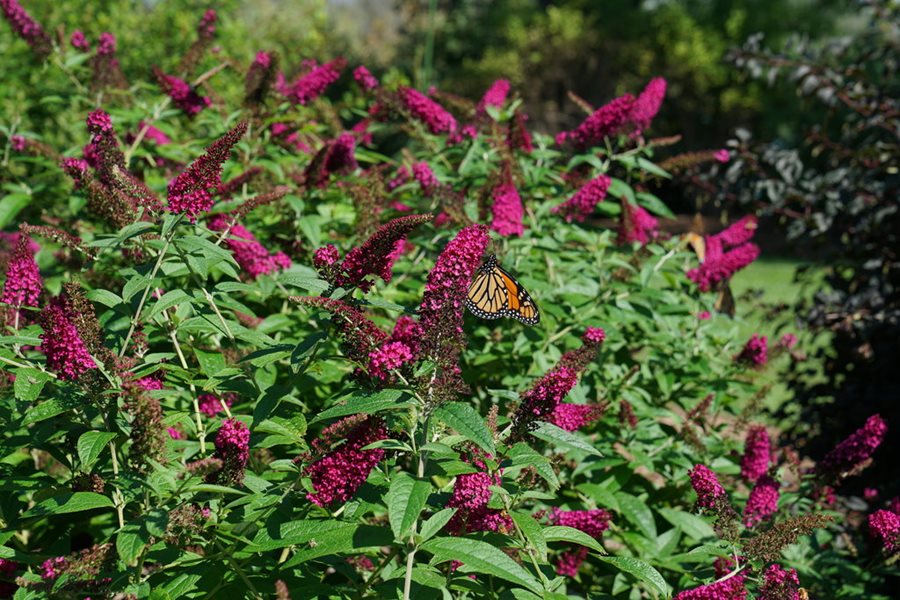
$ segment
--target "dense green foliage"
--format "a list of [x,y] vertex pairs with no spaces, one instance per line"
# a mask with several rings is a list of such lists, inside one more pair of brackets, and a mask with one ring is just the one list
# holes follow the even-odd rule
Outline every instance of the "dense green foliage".
[[[4,306],[0,406],[0,579],[18,598],[203,598],[207,597],[440,598],[663,598],[713,581],[761,595],[772,564],[794,569],[812,598],[888,598],[885,580],[893,572],[883,546],[828,496],[848,472],[810,472],[794,449],[777,447],[756,457],[762,470],[749,480],[741,463],[750,425],[769,425],[762,370],[783,373],[801,353],[772,339],[767,360],[740,360],[747,342],[732,319],[713,313],[717,295],[703,292],[684,274],[698,262],[683,240],[652,233],[646,243],[627,241],[599,219],[617,219],[627,234],[638,205],[661,219],[674,216],[646,185],[668,174],[653,161],[657,148],[637,136],[611,134],[595,146],[575,151],[537,133],[533,150],[515,142],[521,98],[516,94],[485,110],[453,98],[455,117],[478,130],[471,135],[434,134],[400,101],[402,76],[386,77],[378,89],[362,92],[346,73],[323,96],[292,103],[280,94],[246,98],[244,82],[253,53],[223,18],[217,46],[182,75],[213,103],[190,119],[153,82],[150,63],[122,61],[128,87],[93,89],[90,57],[57,46],[43,64],[2,24],[0,46],[16,56],[5,74],[0,221],[10,234],[19,225],[41,245],[35,256],[43,283],[37,307]],[[542,312],[539,325],[474,318],[459,301],[485,249],[522,282]],[[592,406],[591,420],[570,431],[523,412],[560,374],[573,380],[565,403]],[[407,214],[425,214],[384,270],[372,268],[366,278],[336,271],[323,246],[376,263],[387,251],[375,242]],[[609,195],[584,222],[568,222],[553,210],[588,181],[608,175]],[[498,219],[498,189],[514,185],[522,199],[521,235],[503,236],[480,227]],[[399,363],[376,362],[402,317],[425,329],[402,343],[423,348]],[[781,498],[757,521],[744,513],[754,481],[770,477]],[[290,257],[261,275],[252,269],[276,254],[245,255],[237,220],[271,251]],[[439,183],[391,183],[399,170],[428,163]],[[713,497],[688,474],[707,464],[723,486]],[[569,527],[558,511],[592,511],[593,527]],[[328,483],[348,495],[325,502],[324,464],[341,477]],[[61,158],[83,157],[92,162],[72,178],[61,169]],[[3,261],[11,266],[24,252],[6,236]],[[158,23],[194,23],[201,15],[172,12]],[[171,73],[182,57],[160,51],[158,66]],[[199,204],[206,192],[211,203],[193,218],[176,203]],[[559,565],[574,554],[585,560],[569,577]],[[494,519],[491,526],[476,527],[473,505]],[[168,144],[145,138],[149,124],[168,135]],[[484,484],[462,503],[463,481]]]

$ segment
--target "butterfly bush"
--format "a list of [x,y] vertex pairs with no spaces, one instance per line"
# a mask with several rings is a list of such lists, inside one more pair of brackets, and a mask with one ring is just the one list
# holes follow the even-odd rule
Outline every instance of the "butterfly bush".
[[[891,430],[878,414],[830,452],[818,452],[817,424],[773,411],[769,387],[793,369],[822,367],[806,333],[786,314],[771,314],[760,324],[750,298],[744,318],[755,335],[748,341],[713,302],[734,274],[758,258],[755,215],[742,216],[697,242],[700,261],[667,221],[661,171],[699,162],[737,164],[738,148],[677,155],[675,138],[653,138],[655,118],[671,110],[662,76],[616,97],[573,98],[589,115],[559,132],[532,125],[547,122],[515,78],[498,78],[478,97],[412,84],[408,72],[379,63],[378,74],[342,58],[320,63],[246,34],[246,23],[224,9],[173,14],[168,2],[157,8],[187,34],[163,56],[101,11],[88,34],[34,21],[17,2],[2,1],[9,42],[8,79],[26,103],[0,136],[6,148],[0,260],[4,330],[0,338],[4,527],[0,553],[0,595],[34,598],[255,597],[437,597],[786,598],[823,597],[847,584],[879,597],[898,543],[896,484],[869,475]],[[490,256],[525,287],[493,286],[469,297],[470,285]],[[526,292],[541,319],[513,317]]]

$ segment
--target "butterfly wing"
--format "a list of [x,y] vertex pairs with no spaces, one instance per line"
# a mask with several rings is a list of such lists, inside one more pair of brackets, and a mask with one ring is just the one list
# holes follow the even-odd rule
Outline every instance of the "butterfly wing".
[[706,245],[705,238],[701,235],[694,232],[690,232],[686,234],[685,238],[687,242],[694,251],[701,263],[705,261],[706,257]]
[[492,256],[485,265],[480,268],[468,291],[466,304],[470,311],[477,316],[484,319],[497,319],[501,317],[510,317],[529,325],[537,324],[540,320],[540,315],[536,305],[528,293],[516,279],[498,265]]

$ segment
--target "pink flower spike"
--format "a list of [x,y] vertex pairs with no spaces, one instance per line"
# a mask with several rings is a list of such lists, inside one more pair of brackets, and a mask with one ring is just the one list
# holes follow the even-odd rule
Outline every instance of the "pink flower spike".
[[284,94],[290,101],[296,104],[305,105],[323,94],[329,86],[338,80],[347,63],[344,58],[339,57],[327,63],[313,68],[308,72],[302,75],[291,84],[285,87]]
[[280,253],[273,254],[258,242],[255,236],[241,224],[236,223],[232,224],[232,220],[224,215],[220,214],[214,216],[208,223],[208,227],[213,231],[224,231],[230,227],[228,236],[223,243],[231,251],[236,263],[254,280],[262,275],[271,274],[290,266],[290,260],[288,259],[285,267],[281,262]]
[[28,13],[17,0],[0,0],[0,9],[16,34],[30,46],[36,55],[42,59],[48,56],[52,51],[52,42],[50,37],[43,29]]
[[817,466],[817,471],[821,474],[840,474],[851,471],[857,466],[871,457],[883,441],[887,432],[887,425],[880,415],[876,414],[869,417],[864,426],[856,431],[830,451]]
[[726,149],[719,149],[714,154],[714,159],[720,163],[725,164],[730,161],[730,152]]
[[697,505],[703,508],[714,508],[717,503],[717,499],[725,496],[726,492],[719,482],[715,474],[707,467],[701,464],[697,464],[689,473],[691,484],[697,494]]
[[749,429],[745,443],[745,450],[741,462],[741,474],[745,481],[751,482],[755,482],[766,473],[768,469],[771,451],[771,442],[766,428],[762,426],[754,426]]
[[481,115],[486,114],[486,107],[490,106],[498,108],[502,107],[505,102],[510,90],[510,81],[503,79],[499,79],[494,82],[481,99],[476,108],[476,114]]
[[219,429],[215,439],[215,456],[223,462],[222,470],[216,474],[217,481],[232,485],[239,485],[243,481],[246,464],[249,458],[249,450],[250,432],[246,424],[235,419],[226,419]]
[[90,49],[90,44],[85,35],[81,30],[75,30],[72,34],[70,40],[72,47],[82,52],[88,52]]
[[61,380],[75,380],[87,371],[97,367],[73,321],[73,315],[68,314],[64,299],[56,297],[41,312],[39,320],[43,328],[40,347],[47,359],[47,365],[49,369],[57,373]]
[[455,118],[439,104],[419,91],[402,85],[398,91],[400,100],[413,117],[425,124],[432,134],[452,134],[456,133],[458,126]]
[[581,222],[590,216],[598,204],[606,197],[612,179],[605,175],[599,175],[580,188],[573,196],[561,204],[552,208],[551,213],[559,214],[568,222],[576,221]]
[[657,114],[665,96],[667,84],[665,78],[654,78],[647,85],[634,102],[631,113],[630,119],[635,128],[635,135],[638,135],[648,128],[653,119]]
[[766,365],[767,361],[767,336],[761,336],[757,334],[753,334],[747,342],[741,352],[735,357],[735,361],[751,365],[755,367],[761,367]]
[[763,521],[768,519],[777,511],[780,492],[778,482],[766,475],[759,478],[748,499],[745,509],[743,522],[746,527],[751,528]]
[[371,92],[379,87],[379,83],[378,81],[365,66],[360,65],[354,70],[353,75],[356,82],[364,92]]
[[345,287],[354,286],[366,293],[371,287],[372,283],[363,279],[371,274],[377,276],[387,283],[392,280],[392,267],[396,256],[397,244],[404,240],[413,229],[431,220],[431,214],[424,215],[412,215],[396,218],[383,225],[368,239],[360,246],[348,252],[341,265],[342,274],[338,276],[337,285]]
[[310,502],[323,507],[345,502],[351,498],[366,480],[372,470],[383,458],[385,452],[382,448],[363,450],[365,446],[387,438],[387,430],[381,418],[369,416],[360,422],[360,416],[349,417],[323,430],[321,437],[313,443],[314,449],[328,448],[339,440],[343,440],[342,444],[305,468],[305,474],[311,479],[314,492],[307,493],[307,498]]
[[900,548],[900,516],[893,512],[886,510],[879,510],[868,516],[868,525],[870,534],[882,547],[887,553],[893,553]]
[[0,301],[16,308],[37,306],[39,297],[43,287],[43,281],[40,275],[39,268],[35,261],[33,248],[34,242],[24,234],[19,234],[17,243],[8,262],[5,281]]
[[647,244],[656,235],[659,222],[642,207],[632,204],[627,201],[623,201],[618,234],[618,244],[623,245],[637,242],[643,245]]
[[676,595],[672,600],[746,600],[747,596],[743,574],[739,574],[728,579],[722,580],[714,583],[683,591]]
[[192,118],[204,109],[212,105],[212,100],[207,96],[201,96],[197,92],[191,85],[177,77],[165,74],[154,66],[154,74],[160,86],[163,90],[171,99],[173,104],[184,112],[187,116]]
[[604,138],[614,135],[620,132],[630,121],[635,103],[635,98],[629,94],[615,99],[598,109],[583,121],[575,130],[558,134],[556,138],[556,144],[561,145],[567,141],[573,141],[579,148],[585,148],[602,143]]
[[785,570],[779,564],[772,564],[764,571],[764,580],[759,589],[759,594],[756,600],[800,600],[800,584],[796,569]]
[[493,217],[490,228],[505,237],[512,236],[521,236],[524,232],[523,219],[524,211],[519,193],[512,183],[508,182],[495,187],[492,193],[493,201],[492,213]]

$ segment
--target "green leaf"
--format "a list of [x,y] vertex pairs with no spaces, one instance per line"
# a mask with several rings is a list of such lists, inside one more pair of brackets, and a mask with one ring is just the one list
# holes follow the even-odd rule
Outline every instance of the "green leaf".
[[324,411],[315,416],[310,422],[314,423],[335,417],[353,414],[373,414],[385,410],[392,410],[405,408],[409,406],[410,402],[400,400],[404,395],[405,391],[388,389],[371,394],[365,394],[353,395],[343,402]]
[[285,436],[296,443],[305,443],[303,436],[306,431],[307,424],[305,419],[302,414],[296,412],[290,419],[276,416],[263,421],[254,427],[254,432],[263,433],[268,433]]
[[94,492],[76,492],[62,494],[44,500],[23,514],[21,518],[28,518],[42,516],[72,513],[102,508],[109,508],[115,506],[110,498]]
[[546,539],[542,531],[542,527],[531,515],[521,511],[514,511],[509,514],[517,526],[526,539],[538,553],[542,562],[547,562],[547,555],[548,551]]
[[539,422],[535,430],[531,432],[533,436],[556,445],[598,456],[603,456],[597,449],[581,438],[569,432],[547,422]]
[[511,558],[494,545],[480,540],[458,537],[440,537],[431,540],[422,545],[422,549],[434,555],[438,562],[444,562],[452,560],[460,561],[470,570],[495,576],[527,588],[532,591],[539,594],[543,592],[543,587],[537,579]]
[[26,413],[22,422],[23,426],[35,423],[51,418],[69,410],[71,408],[66,400],[56,397],[52,397],[30,408]]
[[531,467],[548,483],[552,490],[558,489],[560,484],[557,476],[547,458],[539,454],[529,446],[522,442],[518,442],[508,450],[508,455],[512,460],[512,467],[524,465]]
[[0,229],[4,228],[15,219],[19,212],[20,212],[31,203],[31,196],[20,193],[15,193],[7,195],[0,200]]
[[116,537],[116,548],[119,556],[127,565],[132,566],[136,565],[136,560],[149,540],[143,529],[140,525],[132,524],[127,524],[118,533]]
[[634,496],[620,492],[615,494],[619,504],[619,511],[631,522],[638,527],[643,534],[649,539],[654,540],[657,536],[657,530],[654,518],[650,509],[645,502]]
[[396,539],[401,541],[405,538],[425,506],[431,490],[431,485],[424,481],[416,480],[404,473],[399,473],[392,481],[388,492],[385,497],[387,506],[390,525]]
[[566,526],[548,526],[543,529],[543,533],[544,537],[547,542],[554,542],[559,541],[563,542],[574,543],[594,550],[602,555],[607,555],[606,551],[598,541],[586,533],[574,528]]
[[88,473],[108,443],[117,436],[116,434],[108,432],[91,431],[83,434],[79,437],[77,444],[77,449],[82,469]]
[[194,352],[199,362],[201,372],[208,376],[213,376],[226,368],[226,361],[224,355],[220,352],[213,352],[202,350],[198,348],[194,348]]
[[150,311],[144,318],[148,321],[163,311],[168,309],[177,304],[191,301],[191,297],[187,293],[182,290],[171,290],[160,297],[153,305]]
[[426,541],[439,532],[449,521],[458,510],[455,508],[445,508],[434,514],[423,523],[420,532],[420,537],[422,541]]
[[599,559],[612,565],[624,572],[631,574],[649,585],[661,595],[668,598],[668,586],[663,578],[657,570],[647,563],[638,559],[630,557],[610,556],[600,556]]
[[298,287],[314,294],[321,293],[329,288],[329,284],[325,281],[316,277],[299,273],[291,272],[284,272],[278,275],[277,280],[281,283],[286,286]]
[[31,402],[37,399],[49,377],[48,373],[32,368],[20,368],[15,371],[16,378],[14,384],[14,393],[16,398],[27,402]]
[[113,308],[123,303],[122,298],[116,294],[108,290],[100,289],[96,289],[88,292],[86,295],[89,300],[97,302],[111,308]]
[[651,212],[657,215],[672,219],[676,218],[675,215],[661,199],[654,195],[646,192],[640,192],[636,194],[637,203]]
[[706,521],[699,516],[667,507],[664,507],[657,510],[669,523],[680,528],[684,533],[698,541],[715,537],[715,531]]
[[637,158],[637,163],[640,168],[650,173],[658,176],[664,178],[671,178],[671,175],[666,171],[647,159],[642,157]]
[[492,454],[497,454],[490,430],[488,429],[484,419],[471,405],[459,402],[452,402],[441,406],[434,411],[433,417],[449,426],[486,451]]

